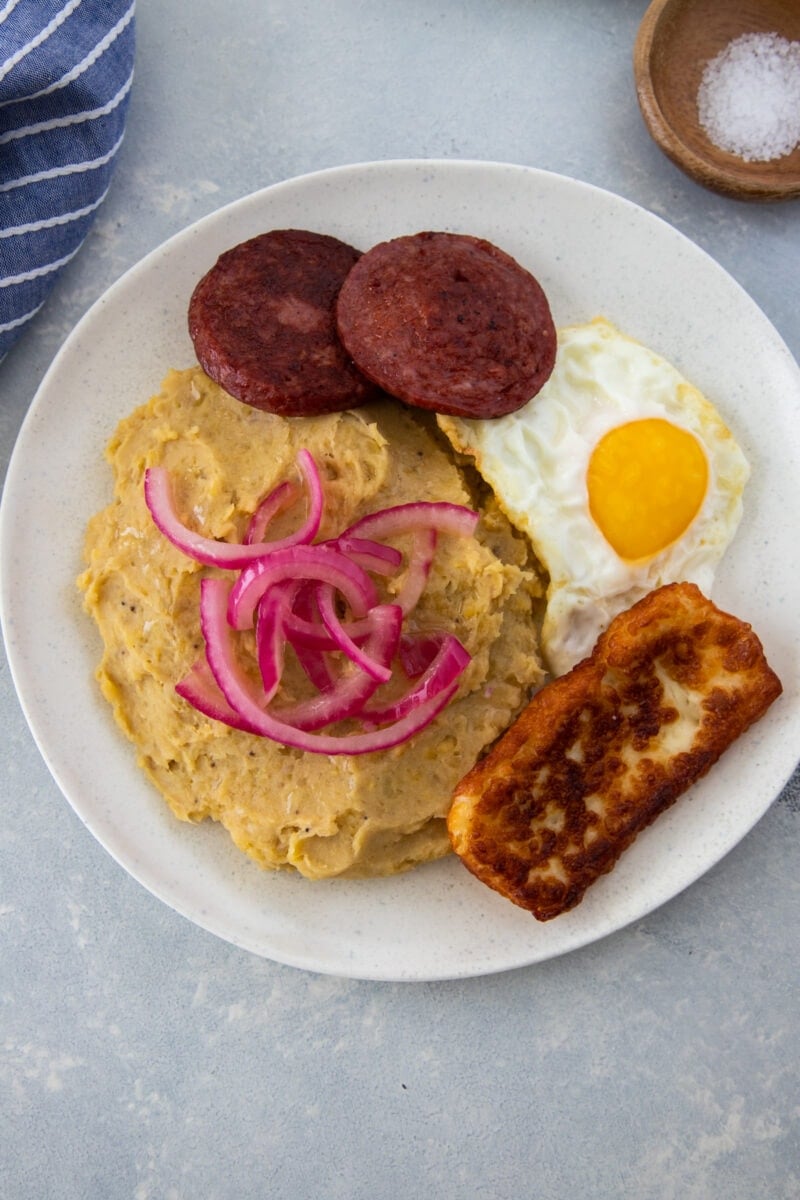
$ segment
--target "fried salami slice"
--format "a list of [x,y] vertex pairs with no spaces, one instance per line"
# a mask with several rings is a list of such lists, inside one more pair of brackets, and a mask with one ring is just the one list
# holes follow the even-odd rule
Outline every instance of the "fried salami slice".
[[339,294],[336,309],[337,328],[342,342],[361,371],[385,390],[411,405],[468,418],[497,417],[517,410],[537,393],[552,372],[556,351],[556,333],[547,299],[538,281],[507,254],[488,242],[472,236],[435,232],[424,232],[387,241],[366,252],[351,270]]
[[358,251],[333,237],[300,230],[275,230],[246,241],[225,252],[197,285],[190,300],[188,324],[197,357],[206,374],[236,398],[256,408],[288,416],[304,416],[348,409],[375,397],[378,389],[360,374],[341,345],[335,330],[334,304],[342,283],[359,256]]

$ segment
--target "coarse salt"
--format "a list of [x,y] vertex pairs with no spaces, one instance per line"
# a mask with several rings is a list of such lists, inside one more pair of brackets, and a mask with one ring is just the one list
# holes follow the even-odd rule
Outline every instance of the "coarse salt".
[[746,161],[769,161],[788,155],[800,142],[800,41],[790,41],[774,33],[751,33],[738,37],[705,66],[697,98],[699,120],[708,137],[718,148],[734,154]]

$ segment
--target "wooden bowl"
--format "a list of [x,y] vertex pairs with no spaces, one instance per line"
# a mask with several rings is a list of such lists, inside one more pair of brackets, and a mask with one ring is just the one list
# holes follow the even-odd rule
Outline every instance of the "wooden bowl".
[[776,33],[789,40],[800,40],[800,0],[653,0],[640,25],[634,48],[634,74],[640,108],[648,130],[663,152],[691,178],[708,188],[734,198],[759,201],[775,201],[800,197],[800,147],[782,158],[766,162],[748,162],[713,145],[698,121],[697,93],[706,64],[738,36],[748,33]]

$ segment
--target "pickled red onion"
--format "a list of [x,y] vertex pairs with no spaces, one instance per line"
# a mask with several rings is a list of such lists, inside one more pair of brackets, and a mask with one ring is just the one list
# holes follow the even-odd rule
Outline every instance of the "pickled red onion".
[[292,612],[288,615],[284,627],[284,632],[310,682],[321,692],[329,691],[336,683],[336,675],[329,660],[329,655],[319,652],[333,649],[332,640],[322,624],[315,601],[317,585],[313,583],[303,583],[298,590]]
[[[388,682],[392,675],[389,664],[377,661],[350,636],[336,612],[333,589],[329,586],[320,586],[317,591],[317,601],[322,622],[334,643],[334,648],[342,652],[368,675],[378,682]],[[370,617],[378,611],[377,606],[371,609]],[[394,606],[383,606],[389,608]]]
[[202,657],[196,661],[190,670],[175,686],[175,691],[193,707],[207,717],[248,733],[257,734],[257,730],[230,705],[222,693],[212,673],[206,657]]
[[469,536],[475,531],[479,518],[479,512],[448,502],[437,502],[415,501],[379,510],[358,520],[341,534],[340,538],[357,537],[375,539],[400,535],[422,528],[430,528],[434,530],[459,536]]
[[237,659],[231,628],[226,619],[229,585],[224,579],[208,578],[201,581],[201,626],[205,640],[208,665],[225,700],[236,713],[238,720],[245,721],[251,731],[291,747],[333,756],[344,754],[353,755],[391,748],[403,742],[428,724],[448,702],[457,687],[457,681],[421,702],[417,707],[390,725],[363,733],[344,735],[318,734],[299,729],[261,708],[251,681]]
[[408,566],[403,582],[395,599],[406,616],[413,611],[425,588],[437,545],[437,531],[433,528],[422,528],[414,530]]
[[[220,542],[191,530],[180,520],[175,507],[168,471],[161,466],[146,469],[144,487],[146,504],[157,527],[174,546],[193,559],[206,565],[227,568],[240,568],[280,549],[311,542],[317,534],[322,517],[324,497],[319,473],[312,456],[304,449],[297,455],[297,465],[303,475],[309,495],[309,511],[305,522],[293,534],[273,542],[234,543]],[[269,519],[277,512],[277,508],[269,513]],[[268,504],[271,497],[261,503]]]
[[410,679],[416,678],[425,671],[439,651],[441,638],[435,634],[423,635],[405,635],[401,637],[398,653],[403,670]]
[[[360,716],[367,701],[373,696],[380,683],[374,675],[365,671],[356,663],[350,663],[331,687],[324,692],[310,698],[296,702],[292,705],[273,710],[279,718],[302,730],[317,730],[352,716]],[[371,661],[379,662],[388,669],[397,651],[403,614],[395,605],[379,605],[374,608],[365,620],[371,623],[372,631],[364,647]]]
[[[475,531],[478,513],[451,503],[419,502],[384,509],[360,519],[336,538],[312,545],[321,524],[324,496],[319,472],[309,451],[301,450],[296,460],[309,498],[306,519],[293,535],[270,542],[264,539],[271,520],[296,501],[300,489],[289,480],[277,485],[258,506],[247,527],[244,543],[222,543],[187,528],[174,507],[168,472],[156,466],[145,474],[145,498],[155,523],[170,542],[200,563],[240,571],[233,583],[219,577],[201,580],[200,623],[207,651],[176,686],[178,693],[203,714],[249,733],[267,737],[298,749],[332,755],[365,753],[395,746],[425,727],[452,698],[471,656],[452,633],[402,634],[403,619],[413,611],[426,584],[439,532],[463,537]],[[288,703],[280,701],[281,681],[289,645],[306,673],[317,694]],[[412,539],[394,603],[382,603],[370,574],[389,578],[402,567],[403,554],[380,538],[411,535]],[[254,627],[259,681],[239,658],[236,632]],[[399,662],[411,683],[402,694],[381,699],[381,688],[393,678],[392,662]],[[346,720],[360,720],[363,732],[335,734],[317,732]]]
[[382,707],[366,705],[362,713],[365,718],[377,725],[398,721],[420,703],[437,694],[444,688],[450,687],[459,677],[471,660],[470,656],[458,639],[453,634],[443,634],[437,652],[412,687],[402,696],[391,704]]
[[267,528],[274,517],[292,505],[297,497],[298,489],[294,483],[287,480],[276,486],[260,503],[250,520],[245,534],[244,543],[248,545],[262,542]]
[[242,630],[252,627],[256,605],[268,589],[276,584],[293,579],[312,579],[330,584],[346,598],[356,616],[364,616],[377,602],[377,591],[367,572],[330,543],[284,547],[245,565],[231,589],[227,616],[233,629]]
[[284,631],[286,619],[290,610],[292,598],[297,585],[293,584],[288,587],[275,588],[264,596],[258,606],[255,626],[256,634],[256,652],[264,693],[261,703],[266,704],[276,693],[282,677],[285,660],[286,641]]
[[401,565],[403,557],[399,550],[374,540],[354,537],[340,537],[335,540],[336,546],[365,569],[384,575],[389,575]]

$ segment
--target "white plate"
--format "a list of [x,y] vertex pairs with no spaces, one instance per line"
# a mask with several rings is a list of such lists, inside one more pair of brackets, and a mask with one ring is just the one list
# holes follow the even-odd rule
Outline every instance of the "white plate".
[[[800,742],[800,702],[797,691],[800,593],[796,556],[796,516],[800,509],[800,372],[772,325],[738,285],[702,251],[652,214],[597,188],[529,168],[484,162],[382,162],[335,169],[279,184],[210,215],[154,251],[109,290],[78,325],[49,370],[20,433],[9,471],[0,524],[4,629],[14,680],[34,737],[57,783],[95,837],[145,887],[192,921],[239,946],[284,963],[343,976],[392,980],[430,980],[483,974],[541,961],[593,941],[641,917],[688,886],[740,841],[791,776]],[[118,420],[156,390],[168,368],[194,361],[186,329],[186,307],[193,284],[224,249],[261,231],[284,227],[309,228],[338,236],[364,249],[385,238],[428,228],[467,232],[491,239],[536,273],[549,296],[557,325],[602,314],[667,357],[714,400],[732,426],[753,466],[741,530],[718,575],[714,600],[755,625],[786,693],[700,784],[639,838],[612,873],[594,886],[578,909],[544,926],[484,888],[452,858],[384,881],[310,883],[287,874],[265,874],[235,850],[222,829],[177,823],[136,767],[132,748],[117,729],[92,679],[99,645],[74,588],[86,519],[109,500],[110,477],[102,451]]]

